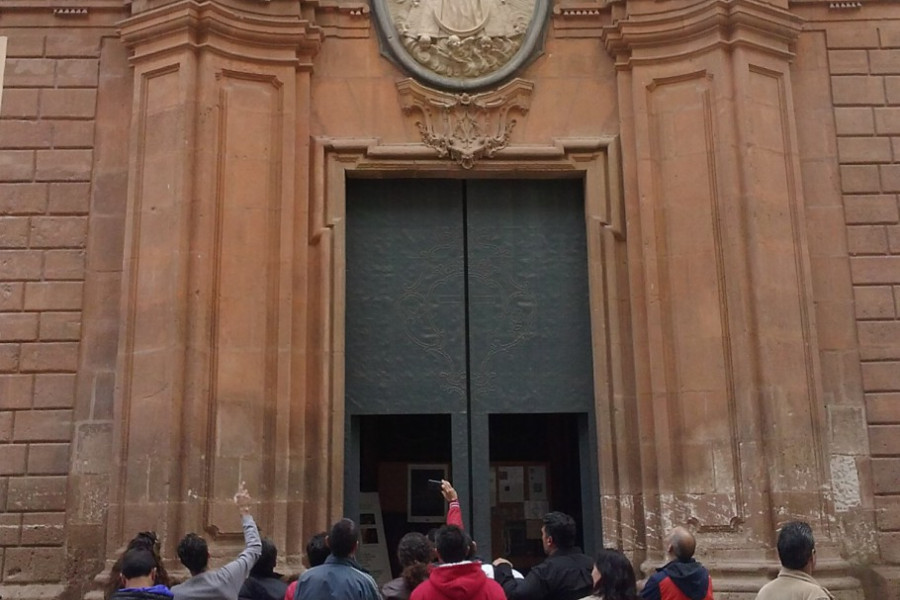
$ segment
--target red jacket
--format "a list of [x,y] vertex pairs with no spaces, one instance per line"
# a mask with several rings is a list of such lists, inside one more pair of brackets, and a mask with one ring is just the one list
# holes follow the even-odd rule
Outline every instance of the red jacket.
[[445,565],[440,565],[432,569],[428,579],[413,590],[409,600],[505,600],[506,596],[501,586],[494,580],[487,578],[478,561],[469,561]]

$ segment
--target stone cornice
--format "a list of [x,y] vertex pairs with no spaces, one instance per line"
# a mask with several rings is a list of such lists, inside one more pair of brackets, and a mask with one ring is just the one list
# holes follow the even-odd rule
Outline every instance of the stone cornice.
[[0,19],[5,27],[42,27],[46,26],[79,27],[110,27],[128,13],[128,9],[123,0],[0,0]]
[[591,37],[596,38],[601,37],[603,28],[611,21],[611,4],[615,2],[624,2],[624,0],[568,0],[561,2],[555,3],[552,11],[553,17],[553,27],[558,37]]
[[120,33],[124,44],[133,50],[133,62],[186,47],[207,49],[225,56],[271,64],[293,63],[299,67],[311,68],[311,61],[321,45],[321,31],[316,25],[296,15],[271,15],[243,12],[212,1],[184,0],[140,13],[120,23]]
[[371,10],[369,4],[363,1],[353,2],[337,2],[333,0],[322,0],[310,3],[315,7],[316,24],[320,26],[325,37],[352,38],[360,38],[369,37],[371,29]]
[[789,60],[793,58],[792,46],[800,32],[802,19],[788,11],[756,0],[705,0],[691,6],[670,11],[629,16],[604,28],[602,39],[609,53],[615,57],[618,68],[628,68],[636,64],[681,59],[723,47],[748,46]]

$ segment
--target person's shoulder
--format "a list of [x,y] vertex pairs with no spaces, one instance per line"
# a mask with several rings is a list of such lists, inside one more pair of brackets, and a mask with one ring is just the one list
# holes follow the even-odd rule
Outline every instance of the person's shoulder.
[[497,582],[490,578],[486,578],[484,583],[485,597],[494,600],[505,600],[506,596],[502,586]]
[[377,590],[378,587],[377,582],[371,574],[359,570],[355,570],[358,574],[364,578],[367,583],[371,583]]
[[698,567],[698,569],[704,573],[706,573],[709,578],[709,570],[703,564],[698,561],[695,561]]
[[205,573],[201,573],[192,576],[182,582],[171,587],[170,589],[172,593],[177,595],[186,593],[196,587]]
[[407,600],[410,598],[411,594],[405,581],[402,577],[398,577],[384,584],[381,589],[382,597],[386,600]]
[[319,565],[305,570],[298,578],[296,583],[299,585],[317,577],[319,573],[323,571],[323,565]]
[[419,584],[410,594],[409,599],[412,600],[424,600],[430,597],[433,592],[433,585],[430,580],[426,580]]
[[657,586],[665,579],[669,577],[669,575],[666,571],[664,567],[656,571],[651,575],[648,578],[645,584],[645,588],[648,586]]
[[767,598],[776,598],[778,593],[779,588],[783,585],[784,581],[777,578],[766,582],[760,589],[756,596],[756,600],[764,600]]
[[761,587],[756,597],[756,600],[773,600],[780,598],[786,594],[793,594],[802,593],[803,597],[812,600],[817,600],[823,598],[830,598],[831,596],[823,586],[814,580],[798,577],[790,573],[784,573],[782,572],[774,579],[768,582]]
[[351,566],[347,565],[350,570],[347,576],[349,580],[355,580],[360,585],[374,589],[376,593],[380,593],[378,585],[373,576],[366,572]]

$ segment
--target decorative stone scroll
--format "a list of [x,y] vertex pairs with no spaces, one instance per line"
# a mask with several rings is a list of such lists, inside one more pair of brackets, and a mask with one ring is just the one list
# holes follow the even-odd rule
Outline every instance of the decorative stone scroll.
[[427,88],[411,79],[407,79],[398,83],[401,105],[406,115],[419,110],[423,119],[415,121],[425,145],[435,149],[440,157],[448,157],[465,169],[472,169],[477,159],[493,157],[495,153],[508,145],[511,132],[517,121],[508,114],[515,109],[526,115],[530,107],[533,83],[518,78],[493,91],[479,94],[441,92]]

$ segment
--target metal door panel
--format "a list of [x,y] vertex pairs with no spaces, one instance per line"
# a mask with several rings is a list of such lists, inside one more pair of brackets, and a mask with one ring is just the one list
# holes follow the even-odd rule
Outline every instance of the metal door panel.
[[527,412],[577,412],[590,410],[593,400],[592,352],[584,211],[581,180],[475,180],[467,182],[467,224],[471,409],[474,413]]
[[441,413],[466,411],[466,376],[462,190],[463,182],[456,180],[348,180],[347,185],[346,358],[345,381],[348,414]]
[[[489,493],[489,413],[577,412],[586,415],[573,435],[581,441],[581,469],[596,482],[596,452],[592,422],[594,389],[583,193],[581,180],[405,180],[350,180],[347,187],[346,360],[345,378],[349,464],[358,453],[354,415],[451,413],[453,478],[464,504],[466,522],[487,558],[491,552]],[[348,508],[359,485],[358,466],[347,464]],[[596,505],[596,485],[585,480],[583,509]],[[586,541],[595,539],[599,524],[588,518],[584,524]]]

